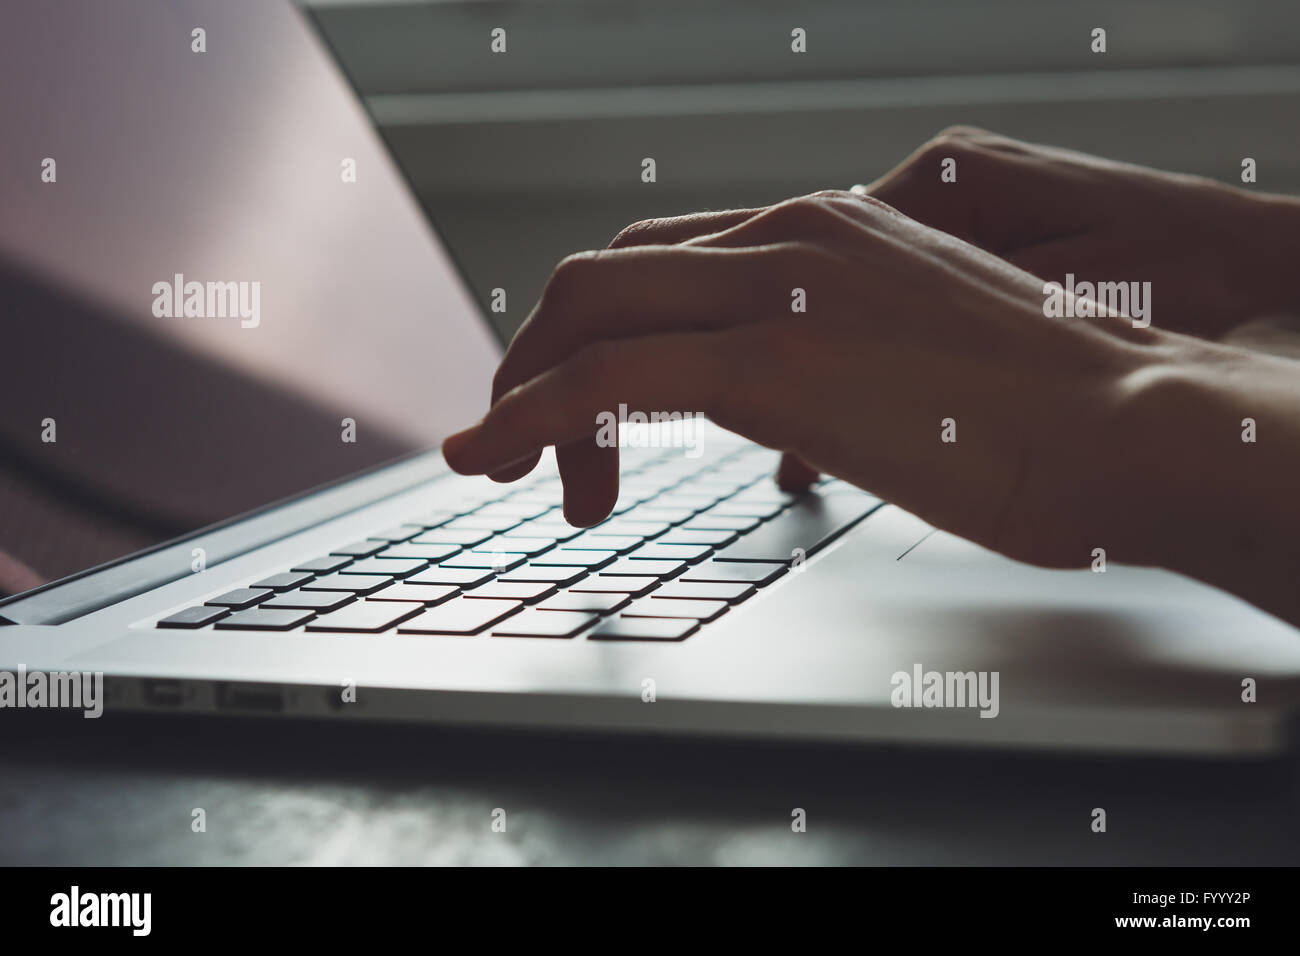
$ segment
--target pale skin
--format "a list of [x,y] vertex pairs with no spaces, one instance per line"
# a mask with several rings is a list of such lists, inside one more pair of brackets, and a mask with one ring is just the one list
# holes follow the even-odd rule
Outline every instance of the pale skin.
[[[1300,367],[1295,337],[1277,317],[1300,313],[1300,295],[1292,278],[1300,236],[1300,202],[961,128],[944,132],[877,182],[854,192],[826,191],[765,207],[645,221],[627,227],[606,250],[580,253],[561,262],[497,371],[490,410],[481,422],[447,439],[443,453],[455,471],[514,481],[533,468],[542,449],[554,444],[565,487],[565,515],[573,524],[592,525],[607,516],[618,493],[618,449],[596,446],[597,414],[612,408],[700,411],[727,428],[784,453],[778,481],[796,491],[824,472],[854,483],[942,528],[1018,560],[1049,567],[1088,567],[1099,547],[1110,561],[1162,567],[1205,580],[1300,626]],[[1061,282],[1067,271],[1090,281],[1146,281],[1152,284],[1152,326],[1138,329],[1128,317],[1045,318],[1044,280]],[[955,157],[958,183],[941,182],[940,163]],[[794,288],[806,290],[807,312],[790,311]],[[943,420],[955,420],[956,442],[941,441]],[[1243,441],[1244,419],[1254,420],[1255,442]]]

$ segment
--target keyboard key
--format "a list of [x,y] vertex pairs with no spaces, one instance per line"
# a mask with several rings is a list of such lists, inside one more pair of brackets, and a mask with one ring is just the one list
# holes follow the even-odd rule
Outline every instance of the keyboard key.
[[403,542],[423,532],[424,528],[423,524],[403,524],[379,531],[368,535],[368,538],[393,543]]
[[714,548],[723,547],[730,544],[736,540],[738,536],[735,532],[723,530],[689,530],[678,527],[656,540],[655,545],[702,545]]
[[700,627],[699,620],[685,618],[681,619],[665,618],[632,618],[616,617],[605,621],[588,634],[589,640],[622,640],[675,641],[682,640]]
[[521,565],[527,560],[524,556],[499,552],[490,553],[465,552],[441,563],[438,567],[447,568],[493,570],[500,572],[513,569]]
[[759,503],[777,505],[783,507],[791,505],[800,500],[803,495],[782,490],[773,482],[763,482],[733,496],[730,501],[734,503],[740,502],[747,503]]
[[682,574],[680,580],[684,582],[720,582],[751,583],[761,587],[767,585],[786,572],[787,566],[783,563],[731,562],[707,561],[692,567]]
[[419,603],[393,603],[369,600],[355,603],[337,611],[324,615],[307,625],[307,631],[336,631],[378,633],[424,610],[424,605]]
[[551,538],[558,542],[571,539],[583,533],[585,529],[572,526],[561,520],[553,521],[543,518],[524,523],[503,533],[504,537],[522,536],[526,537],[533,536]]
[[350,603],[355,599],[355,595],[349,592],[296,590],[275,595],[261,604],[262,608],[314,610],[323,613],[336,610]]
[[674,561],[697,562],[709,556],[712,549],[704,545],[674,545],[660,544],[656,542],[644,545],[626,556],[631,560]]
[[216,622],[214,628],[225,630],[270,630],[274,631],[289,630],[311,620],[314,612],[302,610],[254,608],[236,612]]
[[879,507],[879,502],[868,496],[834,495],[825,498],[815,495],[807,495],[798,499],[794,505],[733,545],[717,552],[715,561],[761,561],[790,563],[797,549],[810,556],[833,540],[855,523]]
[[437,528],[418,536],[411,540],[410,544],[447,545],[456,545],[462,547],[469,547],[490,539],[493,532],[486,530],[456,529]]
[[613,518],[602,524],[587,530],[587,534],[599,538],[607,535],[624,536],[633,536],[645,539],[653,538],[661,534],[673,526],[666,522],[652,521],[627,521],[622,518]]
[[547,582],[511,582],[499,579],[465,592],[465,598],[481,599],[486,598],[520,600],[529,604],[554,594],[557,589],[554,584]]
[[250,587],[255,588],[264,588],[276,591],[289,591],[312,579],[312,575],[308,573],[300,573],[286,572],[273,575],[253,583]]
[[229,612],[225,607],[197,606],[184,609],[158,621],[156,627],[164,628],[190,629],[203,627],[222,618]]
[[646,505],[639,506],[622,516],[621,520],[661,522],[673,525],[686,521],[695,515],[696,510],[692,508],[671,508],[660,506],[655,500]]
[[342,591],[360,594],[371,594],[387,586],[393,581],[392,577],[373,575],[355,575],[333,574],[320,577],[303,586],[303,590],[316,591]]
[[461,550],[458,545],[444,544],[440,545],[428,544],[403,543],[387,548],[374,556],[374,560],[392,560],[396,559],[419,560],[426,562],[439,561],[452,556]]
[[345,576],[356,575],[383,575],[394,578],[400,578],[408,576],[428,566],[428,562],[420,559],[407,559],[379,558],[362,559],[342,570],[338,573]]
[[643,537],[625,535],[621,536],[608,534],[596,535],[588,533],[575,538],[564,544],[564,549],[605,550],[610,550],[622,553],[630,551],[643,543]]
[[747,532],[758,526],[761,522],[759,518],[753,517],[717,514],[712,509],[698,515],[680,526],[683,530],[729,530],[741,533]]
[[620,476],[620,488],[634,489],[649,496],[653,496],[675,486],[680,483],[680,479],[677,475],[648,473],[634,474]]
[[589,572],[587,568],[567,566],[535,567],[530,565],[518,568],[500,575],[499,580],[507,582],[546,582],[563,586],[571,584],[585,577]]
[[612,509],[612,514],[617,515],[627,512],[652,496],[649,492],[637,490],[633,488],[622,486]]
[[534,504],[550,509],[559,507],[562,503],[562,491],[558,485],[549,483],[542,486],[515,493],[509,498],[510,502]]
[[241,609],[251,607],[259,602],[274,592],[264,588],[239,588],[205,601],[206,605],[225,607],[233,609]]
[[326,574],[336,571],[350,563],[351,558],[336,556],[325,556],[302,562],[294,566],[291,570],[319,574]]
[[372,601],[416,602],[426,606],[433,606],[458,595],[460,588],[450,585],[427,585],[409,584],[404,582],[395,584],[366,599]]
[[570,592],[587,593],[608,593],[619,592],[636,596],[644,594],[658,586],[660,579],[653,577],[597,576],[588,578],[571,587]]
[[628,558],[624,558],[604,568],[600,569],[598,573],[602,575],[620,576],[653,576],[661,579],[673,577],[685,569],[688,565],[683,561],[666,561],[632,560]]
[[521,521],[533,519],[543,515],[551,509],[551,505],[522,500],[513,496],[506,500],[489,504],[474,513],[475,517],[495,517],[500,516],[517,518]]
[[711,621],[725,613],[730,608],[726,601],[672,599],[658,599],[652,596],[633,603],[620,613],[622,617],[692,618],[701,621]]
[[526,637],[570,638],[600,618],[598,614],[584,613],[568,611],[541,611],[534,609],[528,609],[510,618],[492,628],[492,636]]
[[720,516],[736,516],[762,519],[766,519],[778,513],[783,509],[784,505],[777,503],[742,500],[728,499],[708,510],[708,514]]
[[470,599],[459,597],[438,606],[425,610],[424,613],[401,624],[398,629],[398,634],[446,634],[465,635],[477,633],[487,627],[498,622],[523,607],[522,602],[511,600]]
[[728,477],[723,475],[706,473],[691,479],[685,487],[695,490],[702,490],[722,496],[730,495],[741,489],[747,484],[747,480]]
[[732,604],[739,603],[757,592],[753,584],[718,582],[688,582],[679,580],[666,583],[649,596],[653,599],[681,599],[726,601]]
[[579,566],[595,569],[612,562],[619,555],[614,551],[579,549],[570,550],[565,547],[555,549],[542,556],[533,559],[530,563],[534,566]]
[[488,531],[498,533],[511,529],[522,522],[520,517],[497,514],[482,515],[477,512],[457,519],[443,527],[447,530]]
[[555,539],[547,537],[528,537],[496,536],[474,548],[474,552],[483,553],[502,552],[512,554],[522,554],[530,557],[543,553],[555,546]]
[[[690,509],[697,512],[713,505],[719,500],[720,496],[707,491],[679,491],[666,492],[654,499],[654,504],[659,507]],[[691,487],[688,483],[684,488]]]
[[435,509],[412,516],[408,523],[417,525],[425,529],[437,527],[450,521],[459,516],[464,511],[447,509]]
[[426,569],[405,579],[405,584],[432,585],[452,585],[466,589],[478,586],[493,579],[493,574],[489,571],[470,569],[460,569],[439,566]]
[[623,593],[581,593],[569,591],[557,594],[536,605],[537,611],[569,611],[604,614],[615,611],[628,604],[631,599],[630,595]]
[[356,558],[370,556],[382,549],[384,545],[381,541],[365,540],[341,546],[332,550],[331,555],[344,555]]

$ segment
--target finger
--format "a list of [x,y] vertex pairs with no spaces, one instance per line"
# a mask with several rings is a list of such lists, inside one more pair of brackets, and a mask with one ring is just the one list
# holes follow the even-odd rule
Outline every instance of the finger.
[[787,452],[782,454],[779,466],[775,478],[778,485],[783,491],[798,493],[806,491],[820,479],[820,472],[807,464],[795,454]]
[[619,450],[617,446],[601,447],[594,438],[589,437],[558,447],[557,462],[564,489],[563,510],[565,519],[574,526],[587,527],[597,524],[610,514],[617,499],[619,472]]
[[[720,250],[630,247],[620,251],[570,257],[558,267],[540,301],[511,344],[493,382],[493,403],[515,386],[566,358],[588,343],[603,338],[629,337],[672,328],[708,328],[749,321],[770,314],[789,292],[775,283],[771,261],[786,251],[776,247],[748,256]],[[516,481],[534,469],[538,460],[530,456],[490,475],[496,481]],[[585,451],[558,450],[558,460],[564,464],[574,454],[591,467],[602,457],[599,449],[588,445]],[[740,219],[744,210],[715,220]],[[598,467],[611,468],[608,460]]]
[[[679,216],[643,220],[632,224],[622,230],[609,245],[610,249],[652,245],[670,245],[728,228],[755,215],[761,209],[738,209],[721,211],[708,211]],[[576,458],[573,467],[575,471],[585,462],[588,467],[611,467],[606,456],[600,456],[598,450],[580,443],[574,446]],[[495,481],[508,482],[522,478],[535,467],[539,459],[531,457],[489,476]],[[558,451],[558,459],[563,467],[569,453],[566,448]]]
[[635,247],[570,257],[557,268],[540,301],[510,345],[493,382],[493,402],[523,382],[567,358],[594,341],[634,337],[678,331],[720,329],[772,316],[787,304],[790,290],[780,277],[789,267],[791,255],[804,251],[790,244],[752,250],[718,249],[680,246]]
[[[557,269],[539,303],[512,342],[493,382],[493,404],[513,387],[563,360],[590,342],[606,338],[628,337],[677,328],[714,328],[749,321],[772,313],[789,293],[776,282],[772,260],[787,252],[776,247],[745,256],[729,250],[632,247],[622,250],[568,258]],[[582,451],[559,448],[558,460],[576,470],[580,461],[607,471],[610,461],[595,465],[602,457],[600,449],[589,445]],[[490,475],[495,481],[516,481],[534,469],[538,460],[530,456]]]
[[[508,393],[490,411],[481,423],[446,440],[443,451],[452,469],[464,474],[486,473],[550,445],[564,446],[596,435],[603,418],[622,403],[632,410],[668,410],[717,416],[727,389],[734,348],[730,333],[708,332],[675,334],[598,343]],[[565,513],[584,524],[594,523],[609,513],[617,494],[617,469],[566,475]]]
[[676,244],[696,237],[728,228],[753,216],[762,209],[739,209],[733,210],[700,212],[687,215],[643,220],[632,224],[622,230],[609,245],[611,249],[635,246]]

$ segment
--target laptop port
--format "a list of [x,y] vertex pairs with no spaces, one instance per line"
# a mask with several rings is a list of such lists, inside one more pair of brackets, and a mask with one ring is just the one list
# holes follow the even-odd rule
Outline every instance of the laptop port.
[[181,681],[173,679],[151,679],[141,681],[141,691],[144,702],[152,706],[163,707],[178,707],[182,702],[184,695],[184,689]]
[[284,708],[284,701],[282,691],[278,686],[270,685],[225,682],[216,685],[216,704],[218,709],[251,712],[281,712]]

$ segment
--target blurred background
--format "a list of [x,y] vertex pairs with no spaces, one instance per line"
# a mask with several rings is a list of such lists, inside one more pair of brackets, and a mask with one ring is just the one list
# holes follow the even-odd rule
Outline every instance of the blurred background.
[[[508,312],[493,317],[506,337],[526,315],[555,261],[574,250],[604,246],[629,221],[702,209],[765,204],[796,194],[872,180],[946,125],[972,124],[1017,137],[1238,183],[1244,156],[1258,161],[1258,190],[1300,193],[1300,5],[1293,0],[1026,0],[816,0],[796,4],[754,0],[412,0],[307,0],[485,305],[494,287],[507,289]],[[657,183],[640,182],[641,159],[656,159]],[[1090,52],[1093,28],[1106,29],[1107,53]],[[791,52],[791,30],[806,30],[807,53]],[[490,32],[506,30],[506,53],[490,52]]]

